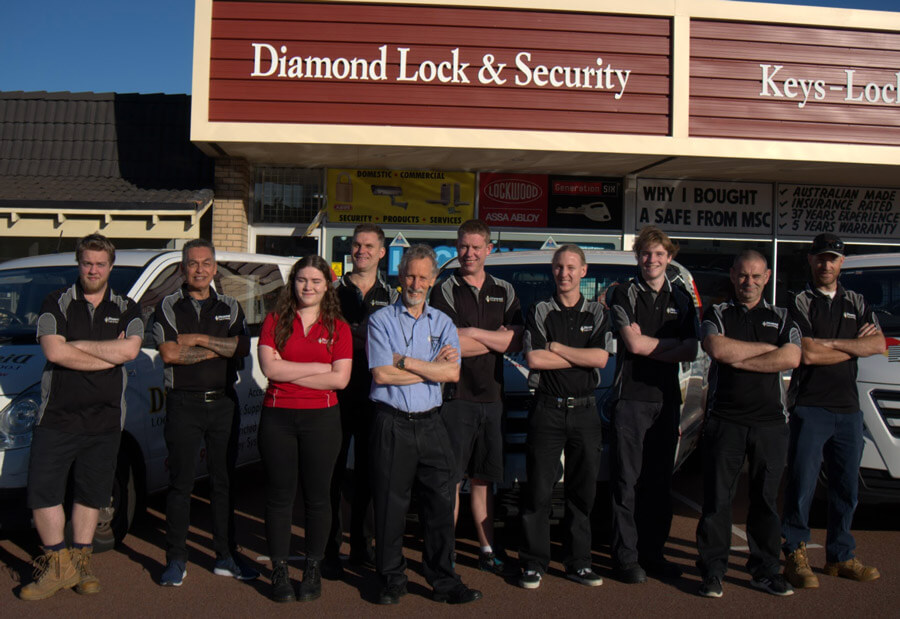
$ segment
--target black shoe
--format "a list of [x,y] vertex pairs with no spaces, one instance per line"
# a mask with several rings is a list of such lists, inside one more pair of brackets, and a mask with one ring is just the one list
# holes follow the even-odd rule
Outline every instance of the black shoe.
[[641,561],[641,564],[647,573],[659,578],[677,578],[681,577],[683,573],[682,569],[679,565],[664,558],[655,560]]
[[321,577],[330,580],[339,580],[343,577],[344,571],[342,562],[339,556],[326,556],[321,563]]
[[295,594],[289,578],[288,566],[286,561],[277,561],[273,563],[271,599],[277,602],[292,602],[296,600]]
[[317,599],[321,596],[321,573],[319,561],[307,558],[306,566],[300,586],[298,590],[298,600],[302,602],[305,601],[311,601]]
[[723,595],[723,591],[721,578],[718,576],[706,576],[704,579],[698,592],[702,597],[721,598]]
[[783,597],[793,595],[794,591],[790,583],[788,583],[780,573],[772,576],[754,577],[751,580],[751,585],[755,588],[760,589],[774,595]]
[[504,561],[498,557],[494,552],[479,552],[478,566],[480,570],[499,575],[503,575],[507,573],[507,567]]
[[642,567],[637,563],[632,563],[616,568],[615,573],[615,577],[622,582],[628,584],[637,584],[647,582],[646,573]]
[[481,592],[470,588],[460,582],[450,590],[441,592],[435,591],[433,594],[433,600],[437,602],[453,604],[462,604],[472,602],[481,599],[483,596]]
[[383,588],[376,603],[383,605],[394,605],[399,604],[401,597],[407,595],[407,588],[405,584],[403,585],[388,585]]

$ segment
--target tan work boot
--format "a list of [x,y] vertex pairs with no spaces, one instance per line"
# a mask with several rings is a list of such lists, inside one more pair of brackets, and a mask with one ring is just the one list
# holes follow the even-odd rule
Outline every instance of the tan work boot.
[[827,562],[823,569],[825,574],[831,576],[838,576],[849,579],[862,582],[875,580],[880,577],[880,573],[875,567],[863,565],[855,556],[847,561],[839,562]]
[[79,581],[75,588],[76,592],[83,594],[92,594],[100,592],[100,581],[93,573],[91,567],[92,547],[86,547],[82,548],[73,548],[72,551],[73,562],[78,572],[79,577]]
[[787,558],[784,573],[785,578],[794,588],[819,588],[819,583],[809,564],[805,543],[801,542],[798,548],[791,553]]
[[52,596],[59,590],[75,586],[80,580],[78,571],[73,563],[69,549],[65,548],[57,551],[50,551],[45,549],[45,554],[34,559],[34,582],[23,587],[20,592],[20,598],[24,600],[36,600],[45,599]]

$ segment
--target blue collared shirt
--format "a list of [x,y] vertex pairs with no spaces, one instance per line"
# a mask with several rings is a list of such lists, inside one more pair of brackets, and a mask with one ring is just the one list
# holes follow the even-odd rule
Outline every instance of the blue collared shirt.
[[[443,346],[448,344],[460,350],[457,330],[452,321],[446,314],[426,304],[418,320],[413,317],[400,299],[391,305],[375,312],[369,317],[367,351],[369,368],[394,365],[393,354],[397,353],[420,360],[433,361]],[[413,413],[426,411],[442,405],[442,389],[440,383],[429,381],[408,385],[381,385],[373,381],[370,396],[372,400],[383,403],[405,412]]]

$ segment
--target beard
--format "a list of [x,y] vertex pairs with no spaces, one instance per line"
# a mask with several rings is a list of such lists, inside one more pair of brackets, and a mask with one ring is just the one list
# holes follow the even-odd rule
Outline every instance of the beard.
[[108,278],[104,278],[99,280],[89,280],[85,278],[81,278],[81,284],[83,289],[86,294],[95,294],[103,290],[106,286],[108,282]]

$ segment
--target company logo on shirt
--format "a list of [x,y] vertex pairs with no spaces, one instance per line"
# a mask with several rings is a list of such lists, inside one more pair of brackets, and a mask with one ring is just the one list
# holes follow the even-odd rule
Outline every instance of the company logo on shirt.
[[843,315],[844,318],[854,320],[852,319],[856,319],[856,315],[852,313],[846,312],[844,312]]
[[119,317],[108,316],[104,318],[104,322],[107,324],[118,324],[120,320]]
[[231,316],[230,314],[226,314],[222,315],[216,315],[215,317],[215,321],[226,321],[230,320]]
[[779,325],[777,322],[767,321],[763,321],[762,326],[767,327],[774,328],[778,329]]
[[672,315],[677,316],[679,312],[677,308],[673,307],[667,307],[666,312],[668,315]]
[[580,327],[580,332],[584,333],[588,333],[593,331],[593,325],[584,325]]
[[385,307],[388,306],[388,302],[384,301],[377,300],[373,300],[371,303],[372,307],[373,306]]
[[501,297],[497,297],[487,296],[485,298],[486,302],[502,302],[505,300]]
[[320,344],[326,345],[330,346],[332,344],[332,340],[329,339],[324,337],[320,337],[322,338],[318,338],[317,342]]

